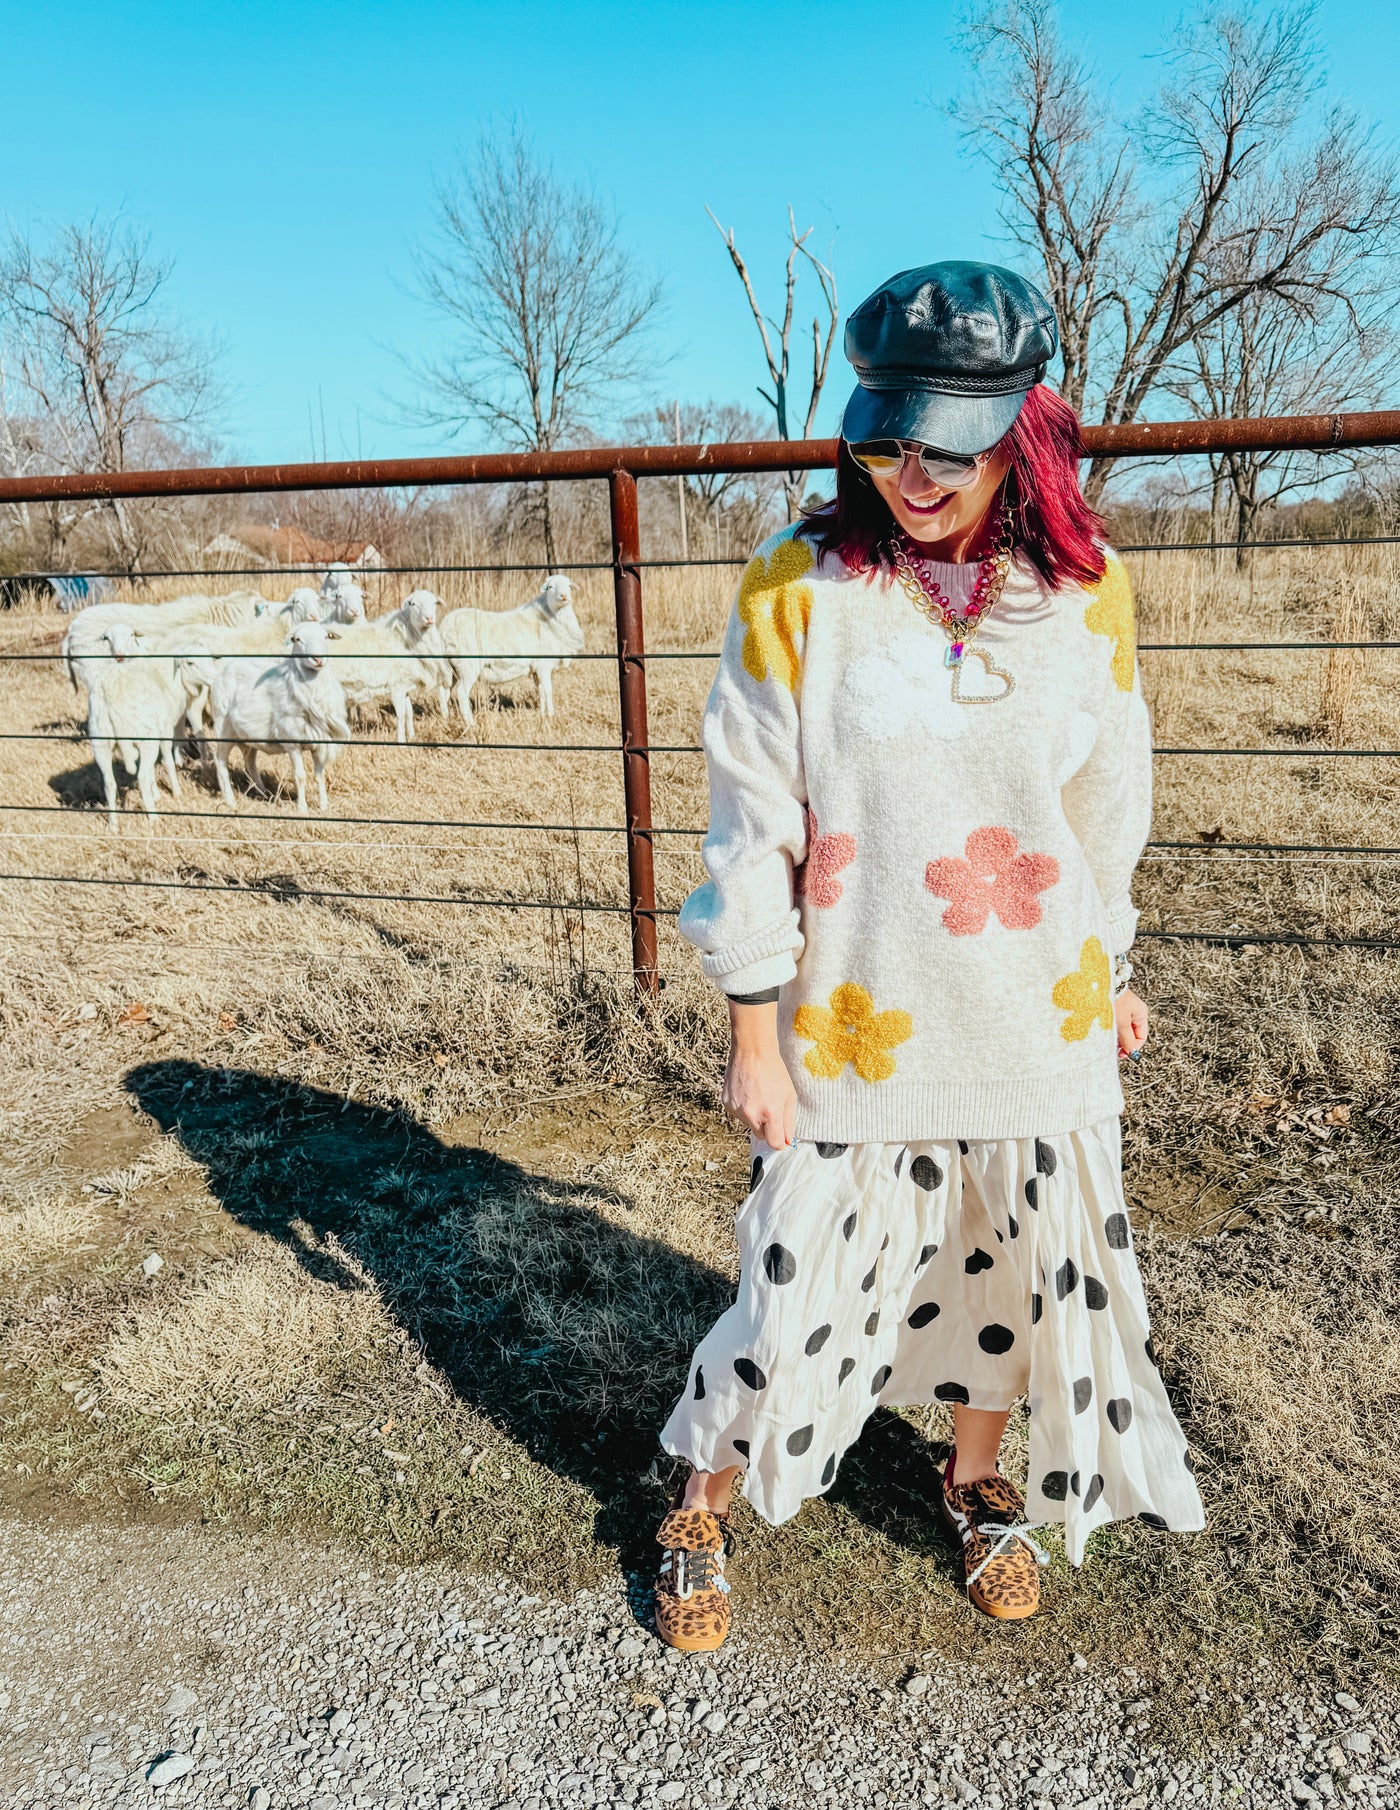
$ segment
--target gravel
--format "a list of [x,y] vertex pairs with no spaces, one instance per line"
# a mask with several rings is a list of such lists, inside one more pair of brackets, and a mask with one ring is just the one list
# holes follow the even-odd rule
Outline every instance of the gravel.
[[1156,1810],[1156,1805],[1400,1805],[1399,1703],[1373,1674],[1298,1677],[1262,1659],[1208,1672],[1165,1655],[1160,1677],[1063,1653],[1013,1630],[994,1670],[956,1652],[822,1657],[767,1648],[745,1617],[720,1656],[682,1658],[661,1648],[632,1615],[625,1580],[560,1602],[441,1567],[393,1569],[335,1549],[195,1528],[59,1528],[0,1520],[0,1803],[8,1810],[172,1806],[328,1810],[573,1810],[666,1804],[690,1810],[912,1810],[960,1803],[986,1810]]

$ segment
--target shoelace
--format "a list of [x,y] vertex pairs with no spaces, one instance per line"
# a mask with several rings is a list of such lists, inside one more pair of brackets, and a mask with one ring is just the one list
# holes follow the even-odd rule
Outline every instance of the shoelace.
[[977,1531],[998,1536],[985,1558],[966,1579],[966,1587],[970,1588],[1011,1540],[1018,1541],[1032,1553],[1038,1565],[1045,1566],[1050,1563],[1048,1553],[1028,1536],[1042,1524],[1036,1523],[1022,1523],[1010,1526],[1000,1523],[987,1521],[978,1524]]
[[723,1573],[725,1551],[675,1549],[665,1548],[660,1569],[661,1574],[670,1573],[675,1593],[680,1600],[689,1600],[696,1589],[714,1588],[727,1595],[730,1587]]

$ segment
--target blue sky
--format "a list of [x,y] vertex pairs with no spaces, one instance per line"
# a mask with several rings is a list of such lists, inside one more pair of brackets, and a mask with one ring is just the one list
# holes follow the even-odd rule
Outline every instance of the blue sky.
[[[178,264],[172,292],[188,321],[221,337],[232,395],[227,438],[234,456],[260,460],[309,457],[323,414],[329,456],[426,451],[432,440],[395,422],[384,397],[406,386],[396,354],[430,352],[438,327],[404,288],[411,245],[430,226],[433,182],[488,124],[519,116],[563,173],[587,173],[620,210],[627,243],[666,280],[671,363],[654,378],[655,397],[754,401],[759,351],[737,284],[704,206],[734,227],[767,295],[775,293],[786,204],[833,249],[844,307],[853,306],[888,272],[938,256],[995,256],[1001,248],[991,185],[942,109],[967,74],[951,38],[952,6],[872,0],[629,5],[358,0],[151,3],[0,0],[0,36],[9,73],[0,154],[0,212],[23,225],[121,208]],[[1388,136],[1400,134],[1393,75],[1400,52],[1398,0],[1323,0],[1318,23],[1329,54],[1332,93],[1357,105]],[[1064,0],[1063,19],[1128,99],[1155,83],[1156,23],[1170,12],[1115,0]],[[822,426],[829,429],[848,385],[837,372]]]

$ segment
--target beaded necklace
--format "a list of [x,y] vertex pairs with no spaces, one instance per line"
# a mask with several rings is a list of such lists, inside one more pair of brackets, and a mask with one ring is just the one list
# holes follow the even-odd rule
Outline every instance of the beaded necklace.
[[[948,642],[944,664],[952,672],[952,698],[957,702],[968,705],[1000,701],[1014,690],[1015,682],[1011,675],[993,664],[986,652],[970,645],[1000,599],[1009,573],[1013,534],[1010,512],[1002,507],[992,550],[980,563],[965,615],[959,615],[932,573],[929,563],[911,538],[901,532],[894,542],[896,577],[915,608],[946,635]],[[965,691],[963,681],[965,656],[970,655],[980,662],[989,679],[1002,680],[1002,690],[980,688],[975,678]]]

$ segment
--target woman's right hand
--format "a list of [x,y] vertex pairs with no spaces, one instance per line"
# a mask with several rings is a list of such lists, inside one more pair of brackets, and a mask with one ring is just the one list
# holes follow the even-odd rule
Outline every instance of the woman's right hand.
[[796,1092],[779,1050],[777,1035],[777,1004],[740,1004],[730,1001],[731,1043],[723,1087],[723,1102],[727,1110],[770,1147],[778,1150],[792,1145],[795,1133]]

